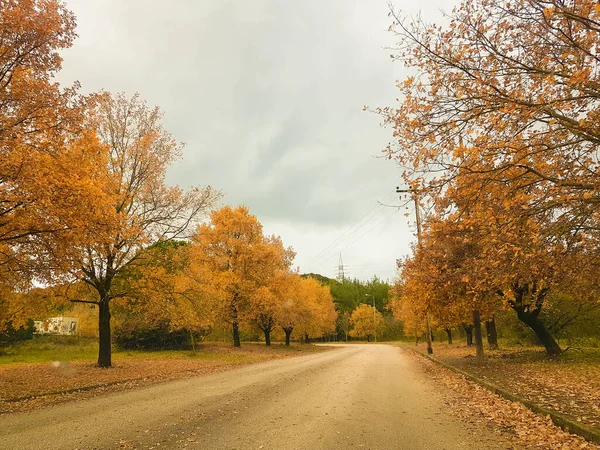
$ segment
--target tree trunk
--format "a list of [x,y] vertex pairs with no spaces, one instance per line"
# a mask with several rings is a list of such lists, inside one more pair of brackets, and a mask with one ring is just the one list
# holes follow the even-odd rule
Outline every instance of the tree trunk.
[[285,345],[288,346],[290,345],[290,337],[293,330],[292,326],[288,328],[283,328],[283,329],[285,333]]
[[476,354],[476,363],[479,365],[483,365],[484,361],[484,354],[482,334],[482,329],[480,315],[480,310],[473,310],[473,321],[475,334]]
[[[512,285],[512,290],[515,300],[508,302],[517,313],[518,318],[532,329],[541,343],[545,346],[546,351],[549,356],[561,355],[562,351],[554,338],[539,318],[544,302],[545,298],[549,291],[549,288],[538,288],[537,283],[520,285],[516,283]],[[529,298],[530,301],[526,302],[524,298]]]
[[98,366],[103,367],[111,367],[112,363],[111,352],[111,335],[110,318],[111,318],[108,299],[102,299],[99,303],[99,347]]
[[304,337],[305,337],[304,341],[306,345],[307,344],[309,343],[309,336],[306,332]]
[[239,325],[237,320],[236,318],[233,322],[232,327],[232,331],[233,337],[234,347],[241,347],[240,334],[239,329]]
[[523,310],[517,310],[517,314],[519,319],[533,330],[537,337],[544,346],[548,355],[551,356],[556,356],[561,354],[562,350],[554,338],[547,329],[543,323],[535,312],[527,312]]
[[450,328],[446,328],[445,330],[447,334],[447,338],[448,344],[452,344],[452,332]]
[[433,354],[432,341],[432,333],[430,323],[429,313],[427,311],[426,314],[426,327],[427,347],[427,353],[429,354]]
[[193,331],[190,331],[190,340],[192,348],[192,352],[195,354],[196,353],[196,349],[194,335]]
[[485,322],[487,338],[490,349],[496,350],[498,348],[497,333],[495,321],[494,316]]
[[472,346],[473,344],[473,325],[464,325],[464,329],[466,334],[466,341],[468,346]]
[[238,307],[238,294],[235,292],[231,300],[231,308],[232,330],[232,334],[234,347],[241,347],[240,333],[239,328]]
[[271,329],[267,329],[263,330],[265,336],[265,340],[266,346],[271,346],[271,340],[270,336],[271,332]]

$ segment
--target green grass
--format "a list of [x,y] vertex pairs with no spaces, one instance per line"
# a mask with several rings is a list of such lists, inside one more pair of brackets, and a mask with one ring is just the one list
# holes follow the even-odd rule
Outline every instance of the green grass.
[[[235,349],[228,343],[218,343],[211,342],[198,345],[198,351],[195,353],[190,350],[156,350],[152,351],[134,350],[123,350],[116,347],[113,348],[113,360],[118,361],[142,359],[149,360],[182,359],[215,360],[230,362],[241,362],[258,360],[266,355],[276,353],[276,354],[303,353],[318,351],[314,346],[294,344],[289,347],[279,343],[274,343],[270,348],[266,348],[264,344],[252,343],[243,343],[241,349]],[[96,360],[98,355],[98,344],[96,338],[85,338],[74,336],[36,336],[31,340],[17,343],[0,349],[0,365],[20,363],[43,363],[58,361]]]
[[0,364],[25,363],[40,363],[61,360],[59,361],[85,360],[97,358],[98,346],[96,339],[88,339],[69,336],[35,336],[32,340],[21,342],[5,347],[0,350]]
[[[115,361],[143,359],[144,360],[188,359],[207,360],[241,361],[244,361],[251,358],[246,354],[235,354],[208,352],[199,349],[195,354],[190,350],[155,350],[151,351],[135,350],[122,350],[118,349],[113,349],[113,358]],[[94,359],[98,356],[94,354]]]

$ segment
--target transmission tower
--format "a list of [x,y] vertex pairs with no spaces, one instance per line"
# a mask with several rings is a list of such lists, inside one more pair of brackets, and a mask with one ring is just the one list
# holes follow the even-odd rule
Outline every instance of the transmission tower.
[[337,279],[339,282],[343,282],[345,280],[344,267],[341,253],[340,252],[339,259],[338,270]]

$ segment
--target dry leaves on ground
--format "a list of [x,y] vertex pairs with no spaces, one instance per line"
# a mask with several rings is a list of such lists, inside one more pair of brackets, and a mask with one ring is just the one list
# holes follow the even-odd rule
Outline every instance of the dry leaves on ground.
[[506,348],[495,351],[487,351],[485,364],[481,367],[476,365],[472,356],[475,352],[474,348],[456,344],[450,345],[440,344],[435,347],[433,356],[444,362],[492,383],[510,392],[548,409],[564,414],[573,420],[600,429],[600,364],[591,364],[587,362],[552,360],[545,357],[542,351]]
[[510,432],[517,448],[536,449],[600,449],[598,445],[591,443],[580,437],[566,432],[554,425],[549,417],[544,417],[534,413],[522,404],[505,399],[451,371],[411,352],[404,350],[406,355],[417,360],[425,372],[443,386],[452,390],[458,396],[448,400],[453,412],[466,421],[491,422],[502,430]]
[[235,368],[244,365],[268,360],[300,355],[307,352],[328,350],[324,347],[303,346],[302,351],[275,348],[269,349],[255,345],[246,345],[239,349],[207,343],[198,357],[175,356],[169,357],[163,353],[139,355],[132,358],[117,356],[112,369],[100,368],[90,361],[20,364],[0,366],[0,414],[9,412],[29,410],[38,407],[75,399],[89,398],[102,393],[121,390],[160,382],[210,374]]

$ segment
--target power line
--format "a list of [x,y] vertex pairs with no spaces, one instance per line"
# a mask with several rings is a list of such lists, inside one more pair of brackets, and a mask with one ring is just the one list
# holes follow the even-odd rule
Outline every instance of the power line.
[[[326,246],[306,264],[307,267],[314,266],[318,261],[320,266],[321,264],[332,258],[330,256],[324,261],[319,261],[331,251],[336,251],[336,246],[342,243],[352,235],[368,224],[375,216],[375,214],[370,214],[377,210],[380,210],[383,206],[379,201],[369,210],[359,219],[337,237],[336,239]],[[384,197],[384,201],[395,194],[393,191]],[[363,223],[360,223],[369,215],[371,216]]]
[[381,224],[387,220],[392,216],[398,213],[399,209],[395,211],[385,217],[380,221],[377,223],[372,227],[362,234],[357,238],[351,242],[342,249],[341,248],[342,252],[344,250],[359,240],[367,234],[376,228]]
[[320,258],[334,247],[338,242],[349,232],[359,223],[372,212],[382,206],[380,204],[376,204],[359,219],[343,232],[333,241],[325,247],[315,256],[306,264],[309,265]]
[[[367,234],[376,228],[395,214],[399,212],[399,208],[398,210],[394,211],[386,216],[372,227],[367,230],[340,250],[339,249],[340,252],[344,250],[359,240]],[[329,257],[324,261],[317,265],[312,266],[316,268],[323,266],[331,257]],[[346,239],[350,237],[349,235]]]

